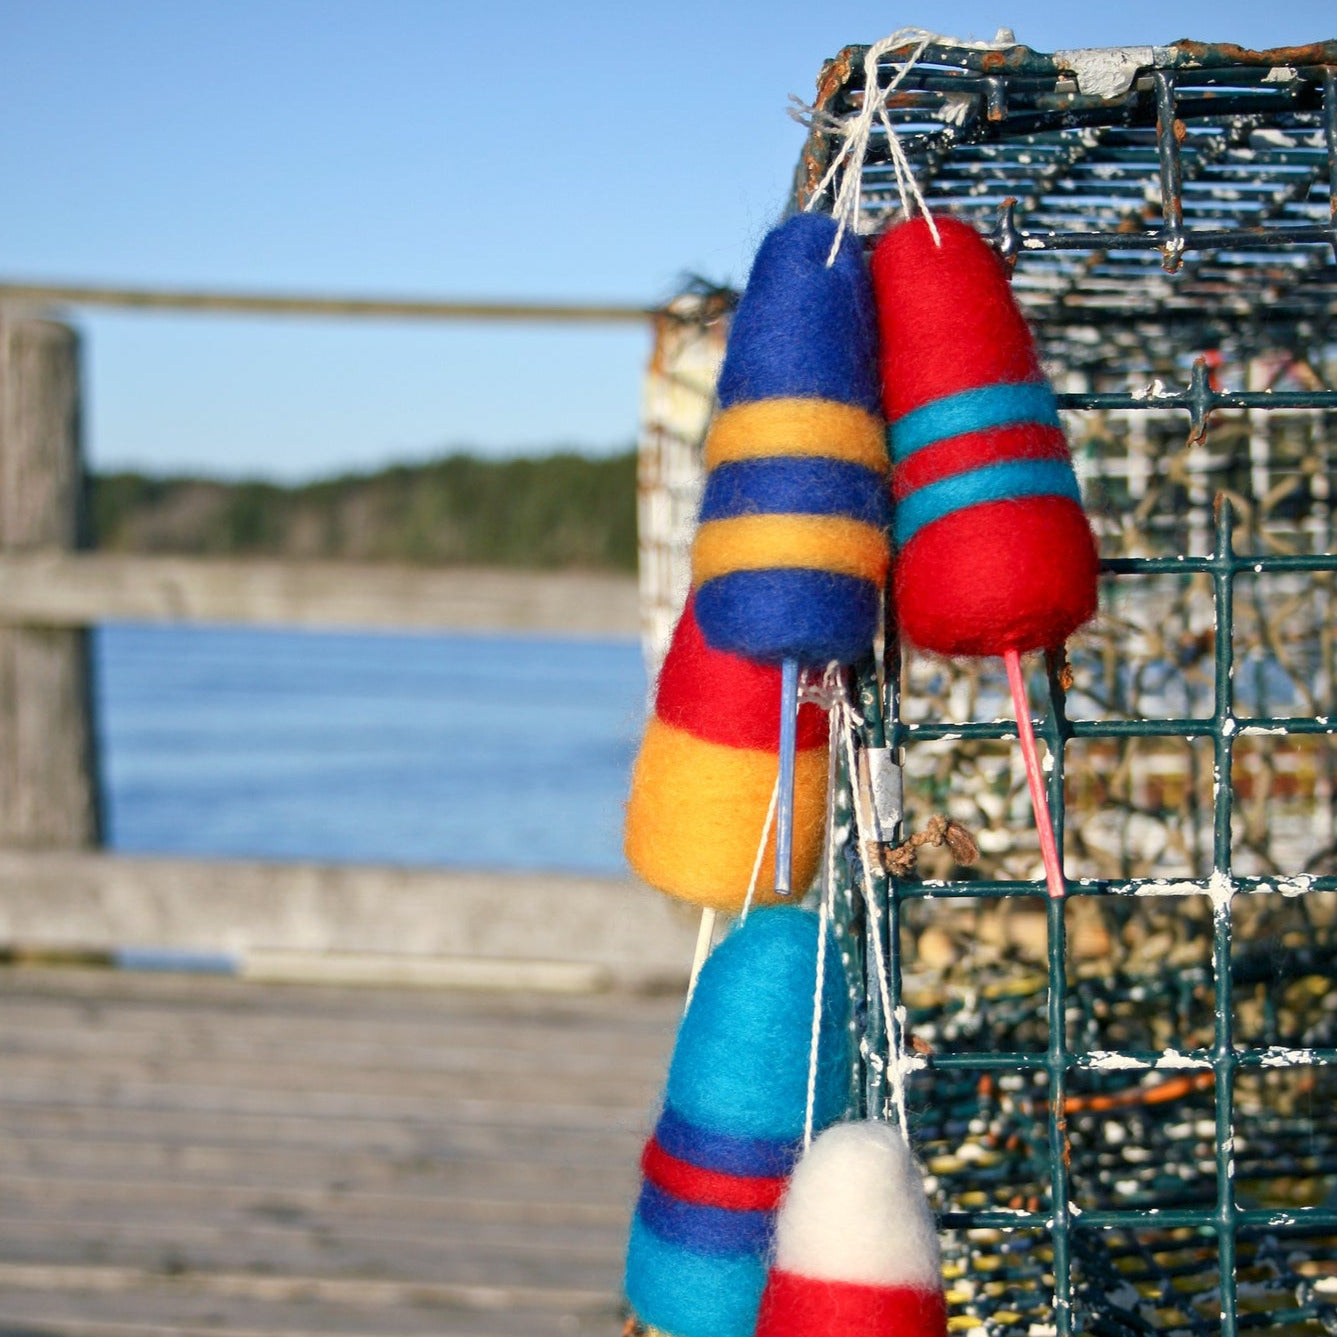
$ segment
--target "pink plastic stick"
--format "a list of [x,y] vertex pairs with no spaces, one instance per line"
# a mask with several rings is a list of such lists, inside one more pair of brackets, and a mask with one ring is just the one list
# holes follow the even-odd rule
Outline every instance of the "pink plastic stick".
[[1030,710],[1018,650],[1004,651],[1004,659],[1016,716],[1020,744],[1024,760],[1050,898],[1060,899],[1065,896],[1065,883],[1047,802],[1044,779],[1041,770],[1030,715]]

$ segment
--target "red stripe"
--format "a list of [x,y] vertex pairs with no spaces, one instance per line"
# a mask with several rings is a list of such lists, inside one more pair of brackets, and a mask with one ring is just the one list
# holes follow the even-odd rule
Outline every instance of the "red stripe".
[[693,1204],[740,1210],[775,1210],[787,1182],[784,1177],[769,1178],[736,1176],[695,1166],[668,1154],[653,1137],[645,1146],[640,1169],[647,1180],[674,1197]]
[[804,1277],[772,1268],[763,1297],[756,1327],[756,1337],[899,1337],[946,1337],[947,1313],[942,1290],[900,1286],[881,1286]]
[[[694,599],[688,598],[658,679],[655,712],[659,719],[702,740],[732,747],[778,752],[781,681],[780,669],[711,648],[706,642],[695,617]],[[828,746],[827,714],[813,704],[803,704],[798,711],[797,747],[799,751]]]
[[1060,428],[1036,423],[1022,423],[949,438],[916,451],[894,469],[892,488],[893,498],[898,500],[932,482],[990,464],[1011,460],[1045,459],[1068,460],[1070,456],[1066,438]]

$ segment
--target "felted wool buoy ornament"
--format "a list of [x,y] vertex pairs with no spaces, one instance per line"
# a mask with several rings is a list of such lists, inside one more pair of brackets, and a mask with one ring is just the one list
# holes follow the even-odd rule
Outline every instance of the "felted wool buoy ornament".
[[701,628],[711,646],[775,665],[789,658],[809,667],[856,660],[872,646],[889,559],[886,448],[879,404],[875,313],[868,275],[857,237],[846,236],[829,266],[837,225],[828,216],[798,213],[775,228],[762,242],[735,315],[717,388],[719,407],[705,442],[706,481],[691,558]]
[[713,647],[782,667],[780,775],[774,886],[781,896],[791,889],[793,723],[800,667],[853,662],[872,647],[889,561],[886,446],[879,411],[875,316],[869,279],[857,237],[838,238],[836,221],[821,214],[796,214],[763,239],[734,319],[717,388],[719,407],[704,445],[707,475],[692,554],[692,576],[701,628]]
[[[631,867],[647,882],[672,896],[735,915],[745,903],[777,778],[781,671],[710,647],[702,635],[690,596],[673,636],[658,682],[654,708],[634,768],[624,830],[624,849]],[[804,704],[796,719],[794,866],[797,884],[806,889],[816,872],[822,847],[828,747],[827,718],[816,705]],[[773,899],[774,833],[768,840],[753,899],[759,905]]]
[[1041,369],[1031,332],[1013,298],[1004,264],[971,225],[945,216],[934,220],[941,244],[936,243],[925,219],[918,217],[892,228],[875,247],[872,268],[881,332],[883,398],[893,459],[896,609],[901,632],[913,644],[946,655],[984,656],[1057,647],[1096,610],[1097,556],[1053,396]]
[[914,645],[946,655],[1003,655],[1007,665],[1051,894],[1063,895],[1062,874],[1052,836],[1020,667],[1020,653],[1057,647],[1096,610],[1098,564],[1095,540],[1085,514],[1052,390],[1044,376],[1029,328],[1015,303],[1004,264],[971,225],[953,218],[935,218],[937,236],[922,216],[893,227],[875,247],[872,270],[880,324],[883,401],[893,462],[896,609],[901,634]]
[[946,1337],[947,1317],[937,1232],[925,1195],[920,1173],[901,1134],[890,1125],[872,1121],[837,1124],[818,1136],[795,1168],[778,1213],[773,1261],[757,1320],[757,1337]]
[[[660,1117],[642,1158],[643,1183],[631,1226],[625,1277],[626,1298],[640,1321],[671,1337],[752,1337],[772,1243],[775,1209],[802,1142],[807,1102],[819,925],[816,914],[786,906],[754,911],[719,944],[704,965],[679,1030]],[[849,1094],[848,1001],[837,952],[828,937],[821,984],[813,1127],[821,1129],[843,1115]]]

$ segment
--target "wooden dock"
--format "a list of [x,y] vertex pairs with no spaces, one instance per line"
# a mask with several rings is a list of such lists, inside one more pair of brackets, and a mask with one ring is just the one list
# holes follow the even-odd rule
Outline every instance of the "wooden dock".
[[315,1333],[365,1337],[577,1337],[618,1332],[620,1266],[640,1152],[661,1084],[681,999],[620,993],[574,996],[268,984],[217,977],[8,967],[0,978],[0,1337],[196,1337],[314,1337]]

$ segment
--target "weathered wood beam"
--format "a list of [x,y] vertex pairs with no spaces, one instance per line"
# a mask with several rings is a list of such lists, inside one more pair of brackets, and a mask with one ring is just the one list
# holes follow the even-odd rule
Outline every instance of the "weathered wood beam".
[[659,308],[629,303],[581,303],[357,297],[307,293],[265,293],[237,291],[114,286],[82,283],[48,283],[8,279],[0,281],[0,302],[108,307],[148,311],[188,311],[235,314],[300,316],[304,317],[582,323],[591,324],[627,323],[647,325]]
[[29,627],[72,627],[107,621],[198,622],[276,625],[533,632],[579,636],[631,636],[640,629],[636,584],[632,576],[576,572],[516,572],[470,568],[421,568],[370,564],[28,551],[0,551],[0,624]]
[[[507,985],[513,987],[675,986],[684,983],[696,933],[695,914],[630,879],[537,872],[456,871],[369,866],[198,860],[82,852],[0,849],[0,943],[11,949],[82,952],[133,949],[237,956],[242,968],[262,975],[311,976],[316,967],[298,957],[325,956],[351,978],[385,978],[390,958],[399,962],[405,982]],[[447,971],[422,969],[433,960],[459,963],[458,979]]]
[[[92,754],[94,733],[89,700],[87,636],[77,623],[37,620],[31,625],[0,626],[0,843],[67,848],[97,844],[100,836],[100,813]],[[81,455],[79,346],[76,334],[64,325],[38,320],[14,320],[0,313],[0,554],[18,560],[37,549],[56,553],[76,547],[81,537],[83,481]]]

